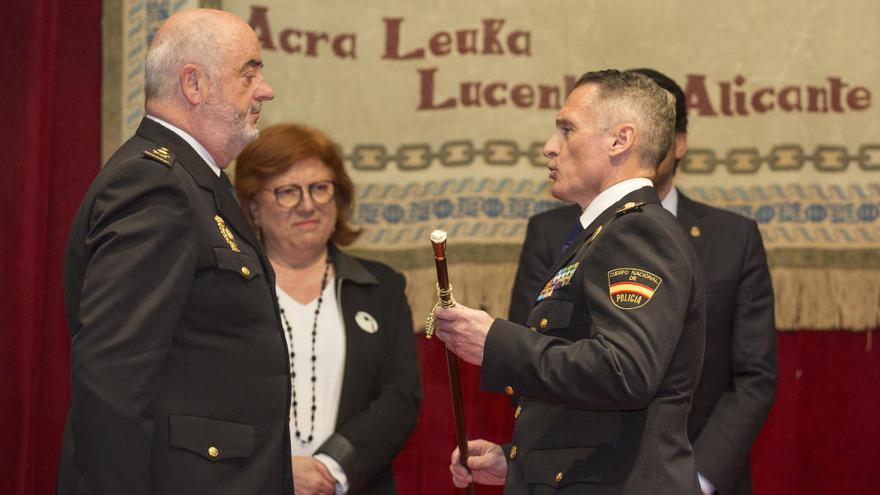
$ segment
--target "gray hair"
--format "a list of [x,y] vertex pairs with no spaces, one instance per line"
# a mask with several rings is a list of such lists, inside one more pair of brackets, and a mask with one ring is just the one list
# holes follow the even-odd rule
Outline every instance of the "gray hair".
[[675,120],[676,116],[675,99],[671,93],[657,85],[653,80],[646,76],[635,72],[623,72],[611,69],[601,71],[587,72],[576,82],[576,87],[586,84],[594,84],[600,87],[597,96],[597,118],[600,127],[606,130],[623,122],[633,122],[636,126],[638,135],[642,139],[637,139],[635,151],[645,164],[656,168],[666,155],[674,140]]
[[224,50],[220,34],[224,33],[226,27],[212,17],[204,15],[193,15],[184,23],[179,22],[158,33],[147,53],[145,63],[145,95],[147,100],[156,99],[166,99],[174,95],[181,69],[184,65],[192,63],[201,67],[211,81],[218,81]]

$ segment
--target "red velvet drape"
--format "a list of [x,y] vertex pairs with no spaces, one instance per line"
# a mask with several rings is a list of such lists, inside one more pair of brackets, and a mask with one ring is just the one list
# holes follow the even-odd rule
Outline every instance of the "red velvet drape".
[[795,495],[880,494],[880,423],[876,416],[880,410],[880,349],[868,350],[869,337],[866,333],[803,331],[778,335],[779,381],[775,405],[752,452],[754,495]]
[[[823,495],[880,493],[880,423],[874,417],[880,410],[880,350],[867,351],[868,336],[863,333],[802,331],[778,334],[779,382],[776,403],[752,453],[753,495]],[[454,492],[448,473],[449,457],[454,444],[445,355],[441,344],[420,338],[418,342],[425,394],[418,427],[394,465],[401,494],[446,495]],[[506,396],[479,392],[479,368],[464,364],[462,374],[469,438],[485,438],[500,443],[508,441],[513,422],[510,406]],[[501,492],[495,488],[477,487],[477,493],[487,495]]]
[[0,343],[0,446],[4,462],[0,463],[0,493],[14,495],[46,494],[53,493],[60,440],[69,396],[68,371],[68,339],[64,319],[61,287],[63,250],[70,221],[85,190],[100,166],[101,1],[32,0],[24,2],[4,0],[0,17],[0,53],[4,109],[0,133],[3,167],[0,173],[0,257],[2,261],[0,311],[4,331]]
[[[53,494],[61,432],[68,402],[68,341],[61,296],[62,255],[69,223],[82,195],[99,168],[101,41],[101,1],[32,0],[27,2],[4,2],[0,10],[0,55],[4,110],[0,130],[3,169],[0,175],[0,316],[3,322],[0,353],[0,488],[3,495]],[[853,493],[880,493],[880,427],[874,416],[880,408],[880,350],[866,351],[866,334],[806,331],[779,335],[780,380],[777,403],[753,453],[755,495],[799,495]],[[395,463],[401,494],[452,494],[447,467],[453,443],[445,359],[441,344],[418,339],[425,394],[419,426]],[[465,365],[462,370],[469,433],[472,438],[483,437],[498,442],[507,441],[513,420],[507,398],[478,391],[479,369]],[[479,494],[501,493],[498,489],[479,488]]]

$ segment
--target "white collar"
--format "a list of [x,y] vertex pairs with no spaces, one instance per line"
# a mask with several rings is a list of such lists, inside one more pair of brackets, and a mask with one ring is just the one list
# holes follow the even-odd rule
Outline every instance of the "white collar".
[[208,165],[216,176],[220,177],[221,170],[211,155],[198,141],[185,131],[157,117],[148,114],[146,117],[156,122],[165,127],[179,136],[191,146],[196,152]]
[[584,228],[588,227],[599,215],[629,193],[641,188],[648,186],[653,187],[653,183],[650,179],[644,178],[634,178],[622,181],[604,190],[589,203],[580,218],[581,224]]
[[670,190],[666,197],[660,202],[663,208],[667,210],[675,216],[677,216],[677,212],[678,202],[679,196],[676,188],[673,185]]

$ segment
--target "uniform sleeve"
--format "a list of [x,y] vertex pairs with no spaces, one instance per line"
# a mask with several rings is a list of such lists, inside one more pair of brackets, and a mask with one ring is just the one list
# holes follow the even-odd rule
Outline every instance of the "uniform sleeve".
[[394,308],[388,311],[392,316],[394,332],[393,338],[388,341],[387,359],[381,375],[382,385],[379,393],[366,408],[344,424],[338,425],[337,431],[316,451],[330,456],[340,464],[348,479],[350,492],[356,492],[378,472],[388,466],[403,446],[415,426],[422,395],[419,376],[418,359],[410,307],[405,296],[405,278],[399,274],[394,274],[394,283],[384,290],[388,304]]
[[154,420],[152,407],[156,399],[160,376],[194,275],[195,255],[188,198],[170,169],[154,162],[139,160],[120,167],[102,186],[94,202],[85,239],[88,261],[83,280],[79,317],[82,327],[72,338],[71,351],[72,395],[71,413],[80,489],[89,494],[147,494],[149,489],[149,460]]
[[720,398],[694,444],[697,468],[722,494],[730,492],[749,460],[749,452],[774,402],[777,376],[776,343],[773,291],[765,253],[757,225],[752,222],[744,241],[747,247],[737,288],[731,331],[731,383],[728,389]]
[[525,324],[528,316],[553,261],[554,253],[548,253],[548,244],[540,231],[536,217],[531,217],[528,222],[526,234],[512,290],[508,315],[510,321],[520,324]]
[[[585,270],[581,280],[585,301],[572,301],[574,313],[588,316],[591,325],[582,329],[583,339],[572,341],[529,331],[525,327],[497,319],[490,329],[485,348],[482,377],[484,388],[497,391],[509,386],[519,395],[577,407],[600,409],[642,409],[651,401],[659,387],[677,346],[694,287],[694,267],[689,264],[680,246],[665,226],[639,213],[630,213],[621,217],[591,245],[578,270]],[[661,280],[651,298],[641,307],[624,309],[613,304],[609,292],[609,272],[619,268],[631,268],[649,272]]]

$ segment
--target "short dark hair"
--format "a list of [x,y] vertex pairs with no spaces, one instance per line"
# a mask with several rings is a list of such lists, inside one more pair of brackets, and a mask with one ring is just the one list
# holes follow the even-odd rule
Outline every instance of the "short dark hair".
[[624,72],[614,69],[588,72],[582,75],[576,83],[575,88],[590,83],[599,87],[596,95],[596,108],[597,118],[600,126],[609,128],[627,120],[636,124],[638,134],[642,137],[636,141],[636,148],[633,150],[644,164],[656,168],[666,155],[673,143],[675,119],[675,99],[671,93],[663,89],[645,75],[629,71]]
[[674,96],[676,113],[675,124],[675,133],[687,133],[688,119],[686,105],[686,97],[683,90],[674,80],[662,73],[654,69],[648,68],[637,68],[635,69],[630,69],[626,72],[633,72],[641,74],[650,78],[662,88],[668,91]]

